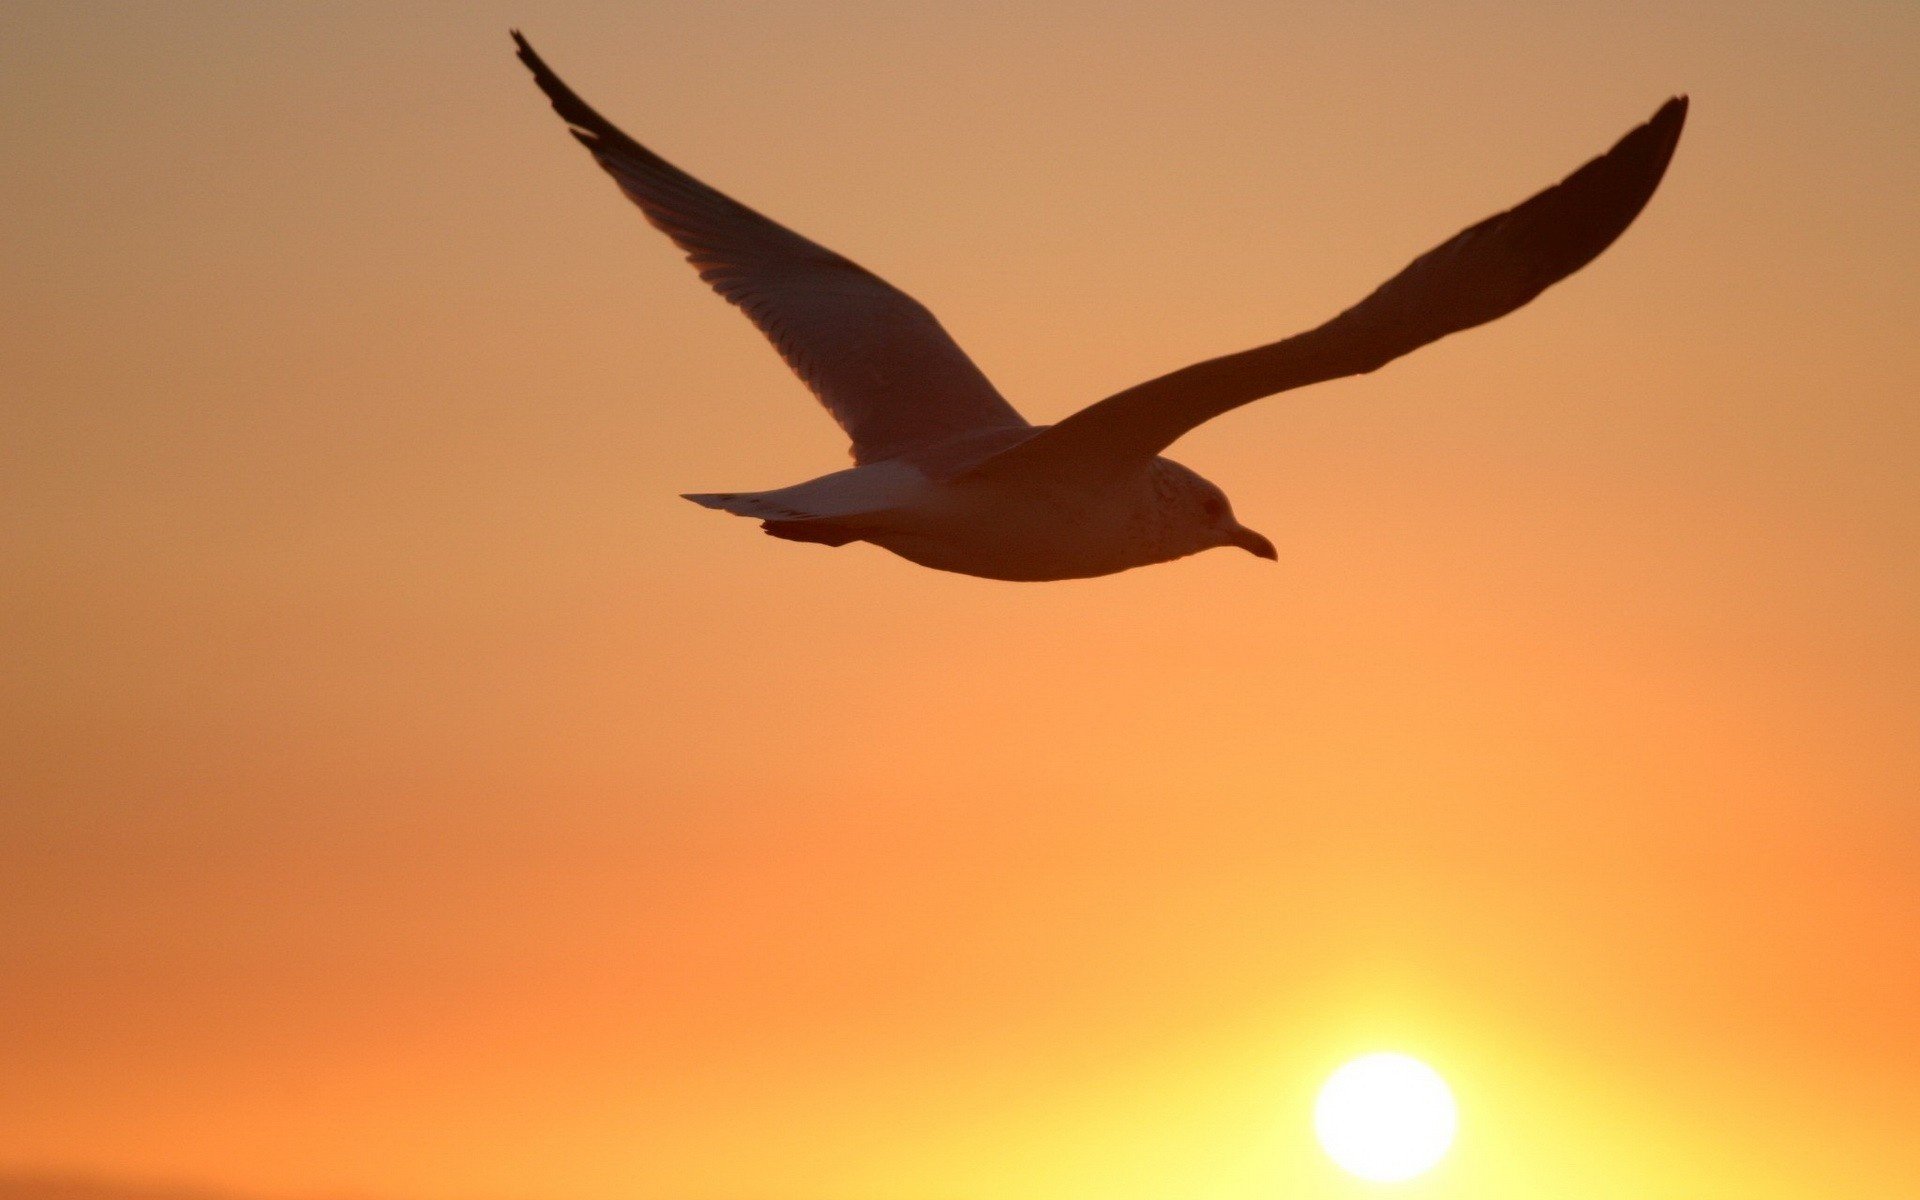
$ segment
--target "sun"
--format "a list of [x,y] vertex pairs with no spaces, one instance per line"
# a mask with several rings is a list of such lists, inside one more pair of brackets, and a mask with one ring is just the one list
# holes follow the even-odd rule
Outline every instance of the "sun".
[[1450,1147],[1457,1129],[1457,1112],[1452,1093],[1438,1073],[1420,1061],[1399,1053],[1375,1053],[1350,1061],[1336,1070],[1322,1087],[1315,1106],[1314,1127],[1321,1146],[1338,1165],[1356,1176],[1376,1182],[1394,1182],[1409,1179],[1433,1167]]

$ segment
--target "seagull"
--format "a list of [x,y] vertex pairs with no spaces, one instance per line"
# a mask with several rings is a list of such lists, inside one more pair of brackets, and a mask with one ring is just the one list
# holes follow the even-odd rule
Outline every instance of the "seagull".
[[772,491],[687,494],[698,505],[757,520],[772,537],[831,546],[867,541],[924,567],[999,580],[1044,581],[1102,576],[1232,545],[1269,561],[1278,557],[1271,540],[1240,523],[1221,488],[1161,453],[1202,423],[1256,399],[1323,381],[1364,374],[1435,340],[1509,314],[1598,256],[1636,219],[1661,180],[1680,136],[1689,101],[1676,95],[1605,153],[1516,207],[1481,221],[1427,252],[1355,305],[1317,327],[1275,343],[1194,364],[1109,396],[1050,426],[1027,423],[921,304],[864,268],[763,216],[669,163],[613,126],[560,79],[516,29],[517,53],[570,131],[649,221],[675,243],[708,284],[747,315],[850,438],[853,467]]

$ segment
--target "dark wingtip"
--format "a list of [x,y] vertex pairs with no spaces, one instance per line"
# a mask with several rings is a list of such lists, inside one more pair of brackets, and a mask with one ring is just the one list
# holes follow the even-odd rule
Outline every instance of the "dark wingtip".
[[510,29],[510,35],[517,47],[517,57],[529,70],[557,113],[571,127],[570,132],[592,151],[602,142],[623,140],[624,136],[573,91],[544,61],[518,29]]
[[1668,99],[1641,128],[1650,132],[1654,141],[1663,148],[1665,155],[1670,156],[1684,126],[1691,102],[1686,94],[1679,94]]
[[516,28],[509,28],[510,36],[516,47],[516,56],[533,74],[544,90],[547,88],[546,80],[552,76],[551,71],[533,48],[522,32]]
[[1690,103],[1688,95],[1680,94],[1672,97],[1664,103],[1644,127],[1654,145],[1653,156],[1654,163],[1652,185],[1657,185],[1675,151],[1687,118]]

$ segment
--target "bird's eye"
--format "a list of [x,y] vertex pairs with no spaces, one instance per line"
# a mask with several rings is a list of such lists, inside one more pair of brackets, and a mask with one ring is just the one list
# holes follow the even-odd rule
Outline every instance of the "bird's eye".
[[1202,505],[1205,515],[1210,518],[1216,519],[1222,515],[1225,509],[1225,503],[1221,497],[1209,495],[1202,498]]

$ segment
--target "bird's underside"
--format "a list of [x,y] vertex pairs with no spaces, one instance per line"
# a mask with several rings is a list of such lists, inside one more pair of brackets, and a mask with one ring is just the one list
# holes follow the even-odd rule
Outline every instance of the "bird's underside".
[[696,503],[760,520],[766,533],[783,539],[837,546],[854,541],[870,542],[926,567],[1001,580],[1042,581],[1098,576],[1185,556],[1216,545],[1237,544],[1267,558],[1275,556],[1270,542],[1233,521],[1230,508],[1220,490],[1177,462],[1155,457],[1092,488],[1072,484],[1041,465],[994,473],[966,471],[942,479],[900,459],[860,466],[791,487],[764,492],[688,495]]
[[1033,427],[1013,409],[924,307],[870,272],[734,201],[634,142],[582,101],[515,31],[519,56],[573,133],[654,226],[676,243],[706,281],[748,316],[851,438],[854,467],[771,492],[689,494],[702,505],[757,519],[776,538],[830,545],[870,541],[924,566],[993,578],[1039,580],[1101,575],[1229,544],[1272,559],[1272,543],[1238,523],[1219,488],[1160,454],[1189,429],[1255,399],[1320,381],[1369,372],[1421,346],[1511,312],[1601,254],[1639,214],[1664,174],[1684,123],[1688,100],[1676,96],[1597,159],[1511,210],[1482,221],[1421,256],[1359,303],[1312,330],[1269,345],[1196,364],[1125,390],[1050,426]]

